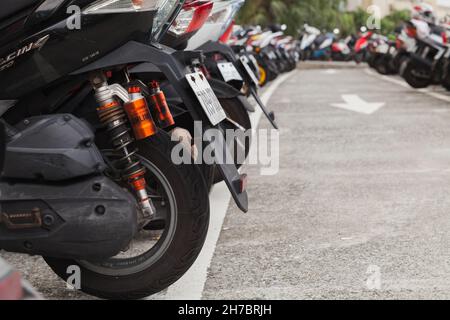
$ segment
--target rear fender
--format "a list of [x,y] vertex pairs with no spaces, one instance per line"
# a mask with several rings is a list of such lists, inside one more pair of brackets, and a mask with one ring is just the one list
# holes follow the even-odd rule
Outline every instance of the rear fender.
[[[185,78],[186,74],[191,72],[186,62],[187,59],[202,58],[200,52],[178,52],[168,47],[157,45],[148,45],[134,41],[130,41],[106,56],[87,66],[73,73],[74,75],[87,73],[98,70],[108,70],[116,66],[136,65],[128,71],[132,74],[154,72],[159,69],[165,76],[179,96],[190,113],[194,121],[202,121],[205,131],[212,127],[207,125],[209,122],[205,114],[201,108],[195,95]],[[221,164],[221,155],[216,151],[217,166],[222,175],[236,203],[241,210],[245,212],[248,210],[248,196],[246,191],[241,192],[239,189],[240,175],[235,164]],[[213,138],[210,142],[216,150],[223,150],[224,153],[229,153],[227,146]]]

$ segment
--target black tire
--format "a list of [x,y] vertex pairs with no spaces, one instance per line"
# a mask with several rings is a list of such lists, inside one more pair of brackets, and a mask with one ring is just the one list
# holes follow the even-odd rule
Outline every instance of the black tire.
[[[220,102],[226,113],[229,118],[237,123],[247,131],[252,130],[252,126],[250,118],[249,113],[246,108],[245,105],[249,103],[246,97],[242,96],[240,96],[230,99],[220,99]],[[244,141],[240,141],[241,145],[245,148],[244,152],[246,160],[248,157],[251,145],[251,134],[249,138]],[[222,176],[216,169],[214,175],[214,183],[218,183],[224,180]],[[239,168],[243,165],[237,161],[238,154],[236,152],[235,157],[235,162],[237,167]],[[226,125],[226,129],[235,129],[235,127],[231,125]],[[238,150],[236,149],[239,148],[237,141],[234,146],[234,150]]]
[[445,73],[442,79],[442,82],[441,83],[444,88],[448,91],[450,91],[450,74],[446,73],[446,75]]
[[448,91],[450,91],[450,72],[449,63],[447,62],[445,62],[443,68],[443,72],[442,79],[441,83],[444,88]]
[[357,53],[354,57],[354,61],[358,64],[362,63],[364,60],[364,54],[362,53]]
[[[72,260],[51,258],[44,258],[47,263],[57,275],[67,281],[67,268],[72,265],[78,265],[81,270],[81,291],[101,298],[114,299],[140,299],[162,291],[174,283],[185,274],[195,261],[203,246],[206,237],[209,224],[209,191],[203,178],[197,166],[188,164],[176,165],[171,162],[171,152],[174,144],[166,133],[159,134],[138,144],[141,156],[158,168],[172,188],[176,209],[175,230],[165,251],[142,271],[125,275],[112,275],[108,272],[100,273],[93,271],[97,265],[89,268],[82,262]],[[138,267],[142,267],[143,262],[139,261]]]
[[407,59],[402,62],[402,65],[400,69],[400,73],[401,75],[410,86],[416,89],[420,89],[428,87],[431,83],[432,80],[428,77],[420,76],[418,75],[422,72],[421,71],[417,66],[408,59]]
[[373,63],[374,67],[377,71],[379,73],[383,75],[387,75],[390,74],[390,67],[389,69],[387,58],[386,60],[385,56],[379,55],[380,56],[376,56],[373,60]]
[[408,55],[402,52],[399,52],[392,60],[390,64],[394,74],[400,74],[401,66],[402,66],[404,61],[408,59]]

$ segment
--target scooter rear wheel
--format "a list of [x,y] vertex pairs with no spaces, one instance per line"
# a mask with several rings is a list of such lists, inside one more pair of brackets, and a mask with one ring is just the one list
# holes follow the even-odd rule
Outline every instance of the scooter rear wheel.
[[[134,240],[139,242],[120,255],[102,262],[79,261],[46,257],[44,259],[54,272],[65,281],[69,278],[68,267],[75,266],[80,267],[81,285],[80,290],[88,294],[102,298],[113,299],[140,299],[162,291],[171,285],[184,275],[195,261],[201,250],[205,240],[209,224],[209,191],[201,173],[197,166],[188,164],[174,165],[171,159],[171,155],[174,144],[166,133],[160,133],[155,136],[143,141],[138,144],[141,159],[148,172],[148,184],[154,183],[154,187],[161,199],[154,202],[158,211],[165,207],[166,213],[165,220],[156,243],[151,249],[142,253],[137,251],[143,243],[147,245],[156,240],[148,238],[148,231],[141,231]],[[129,255],[137,253],[131,257],[122,257],[122,255]],[[151,192],[153,198],[156,192]]]
[[402,63],[400,70],[400,74],[410,86],[416,89],[420,89],[428,87],[431,83],[431,78],[420,74],[422,73],[420,69],[416,67],[416,65],[412,63],[410,59],[405,59]]
[[373,62],[373,66],[377,71],[379,73],[383,75],[387,75],[390,74],[390,68],[389,68],[387,59],[385,59],[385,56],[381,55],[374,57]]

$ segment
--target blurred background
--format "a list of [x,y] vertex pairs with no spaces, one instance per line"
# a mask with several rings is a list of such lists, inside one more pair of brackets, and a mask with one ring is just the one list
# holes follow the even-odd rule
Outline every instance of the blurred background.
[[[265,26],[274,23],[282,23],[288,25],[288,33],[295,35],[300,28],[306,23],[314,26],[322,30],[332,30],[336,28],[340,29],[342,36],[353,34],[359,30],[361,26],[365,25],[368,18],[367,8],[373,5],[379,6],[382,18],[381,27],[381,33],[386,34],[392,33],[395,29],[402,21],[409,20],[410,13],[413,6],[421,2],[416,0],[254,0],[247,1],[240,13],[237,23],[245,25],[246,24],[261,25]],[[426,2],[434,6],[438,18],[447,20],[450,15],[450,0],[430,0]]]

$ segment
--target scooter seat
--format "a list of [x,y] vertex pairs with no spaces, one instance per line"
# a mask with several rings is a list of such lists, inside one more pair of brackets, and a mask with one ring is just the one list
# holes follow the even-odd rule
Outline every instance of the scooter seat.
[[41,0],[2,0],[0,4],[0,20],[2,20],[22,10],[32,6],[41,2],[43,1]]

